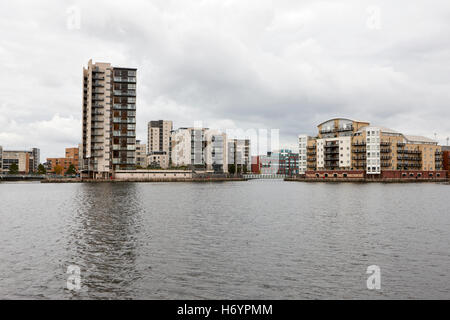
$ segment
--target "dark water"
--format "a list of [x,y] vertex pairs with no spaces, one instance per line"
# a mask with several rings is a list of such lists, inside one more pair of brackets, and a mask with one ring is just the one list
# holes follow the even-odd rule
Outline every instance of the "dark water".
[[[400,298],[450,298],[450,212],[448,204],[450,186],[434,184],[312,184],[277,181],[251,181],[209,184],[193,183],[68,184],[0,183],[0,299],[90,298],[209,299],[254,299],[367,298],[371,299]],[[381,268],[381,290],[368,290],[366,286],[366,268],[374,264]],[[66,287],[68,265],[78,265],[81,269],[81,289],[73,292]]]

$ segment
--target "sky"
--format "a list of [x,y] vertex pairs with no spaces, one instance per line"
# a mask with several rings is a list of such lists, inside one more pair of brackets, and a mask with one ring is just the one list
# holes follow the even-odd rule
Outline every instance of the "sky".
[[48,0],[32,1],[0,1],[0,144],[6,149],[40,147],[42,163],[46,157],[64,157],[64,148],[78,145],[81,141],[82,70],[91,58],[95,62],[110,62],[113,66],[137,68],[137,137],[145,142],[147,121],[162,119],[174,121],[174,127],[191,126],[198,120],[210,128],[253,130],[264,129],[279,129],[280,146],[296,149],[298,134],[317,134],[317,124],[334,117],[345,117],[391,128],[406,134],[423,135],[447,144],[446,138],[450,136],[450,2],[446,0],[422,1],[363,1],[207,0],[52,1]]

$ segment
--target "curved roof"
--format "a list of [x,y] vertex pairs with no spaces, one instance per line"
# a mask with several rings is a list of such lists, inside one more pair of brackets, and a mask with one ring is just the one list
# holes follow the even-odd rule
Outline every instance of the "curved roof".
[[322,126],[321,125],[330,121],[339,120],[345,120],[353,122],[369,123],[367,124],[371,123],[367,121],[360,121],[347,118],[344,118],[338,117],[336,118],[332,118],[325,121],[319,124],[318,126]]
[[365,126],[367,127],[363,127],[359,130],[357,132],[361,133],[363,131],[367,130],[369,128],[376,128],[380,129],[381,132],[395,134],[399,134],[400,136],[401,132],[400,134],[399,132],[389,128],[380,126]]

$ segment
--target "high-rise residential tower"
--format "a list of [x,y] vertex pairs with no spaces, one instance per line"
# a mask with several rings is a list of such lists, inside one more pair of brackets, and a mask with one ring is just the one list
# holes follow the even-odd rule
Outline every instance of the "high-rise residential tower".
[[166,120],[159,120],[155,121],[150,121],[148,124],[148,153],[149,159],[148,164],[154,166],[158,166],[162,168],[166,168],[169,166],[171,154],[171,133],[173,126],[173,122]]
[[94,63],[90,60],[87,68],[83,68],[83,120],[81,165],[83,176],[93,178],[110,178],[115,170],[130,170],[135,168],[136,128],[136,75],[137,69],[131,68],[112,67],[110,63]]

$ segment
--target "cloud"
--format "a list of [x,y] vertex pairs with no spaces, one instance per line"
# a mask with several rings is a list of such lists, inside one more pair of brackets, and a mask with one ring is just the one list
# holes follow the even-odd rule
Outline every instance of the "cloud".
[[[44,0],[39,2],[21,0],[0,3],[0,59],[2,68],[0,106],[0,146],[41,146],[43,156],[63,154],[65,148],[81,141],[81,71],[89,59],[138,68],[138,101],[137,122],[138,138],[146,141],[146,122],[156,119],[173,119],[175,127],[192,125],[194,121],[200,120],[209,125],[231,126],[237,128],[279,128],[281,141],[284,145],[295,145],[298,133],[316,134],[316,125],[330,117],[341,116],[369,121],[412,134],[437,135],[442,143],[450,133],[450,128],[444,119],[449,119],[450,49],[450,4],[446,1],[417,1],[413,7],[406,1],[261,1],[132,1],[125,7],[121,1],[73,1],[69,4],[58,1]],[[67,28],[74,14],[80,13],[79,27]],[[371,28],[368,19],[379,19],[377,28]],[[374,11],[368,7],[378,9],[379,17],[370,16]]]

